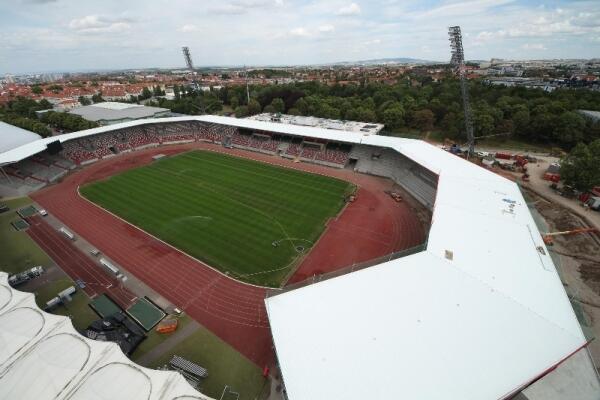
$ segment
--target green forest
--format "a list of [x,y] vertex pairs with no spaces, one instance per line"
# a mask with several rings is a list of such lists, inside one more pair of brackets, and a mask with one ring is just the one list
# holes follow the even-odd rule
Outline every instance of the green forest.
[[[438,83],[426,78],[389,85],[374,83],[350,85],[328,85],[312,82],[250,87],[250,102],[247,103],[246,86],[224,87],[217,91],[198,93],[188,90],[176,90],[176,100],[161,100],[156,104],[178,112],[189,114],[213,113],[221,111],[225,107],[241,117],[263,112],[279,112],[297,115],[306,115],[329,118],[383,123],[387,126],[384,134],[394,135],[409,130],[423,132],[434,131],[439,132],[438,138],[450,138],[460,142],[464,137],[464,118],[458,80],[450,78]],[[501,138],[510,137],[522,142],[555,146],[569,150],[579,142],[588,143],[600,137],[600,124],[592,122],[575,111],[579,109],[600,110],[600,93],[587,90],[560,89],[550,93],[537,89],[488,85],[481,81],[469,81],[469,88],[473,112],[473,121],[477,138],[497,135]]]
[[46,100],[37,101],[21,97],[19,97],[14,100],[9,102],[6,106],[0,109],[0,121],[2,121],[36,133],[43,137],[51,136],[50,126],[62,132],[72,132],[97,127],[97,123],[86,120],[78,115],[52,111],[45,111],[39,119],[36,111],[48,110],[52,110],[52,104]]

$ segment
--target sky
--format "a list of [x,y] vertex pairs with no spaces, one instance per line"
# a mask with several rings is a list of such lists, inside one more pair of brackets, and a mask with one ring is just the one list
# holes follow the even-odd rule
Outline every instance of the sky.
[[344,0],[319,1],[277,0],[0,0],[0,74],[160,67],[184,68],[181,46],[189,46],[195,66],[260,65],[301,65],[383,58],[406,57],[438,61],[450,60],[447,26],[461,25],[466,60],[511,59],[590,58],[600,57],[600,0],[567,1],[507,0]]

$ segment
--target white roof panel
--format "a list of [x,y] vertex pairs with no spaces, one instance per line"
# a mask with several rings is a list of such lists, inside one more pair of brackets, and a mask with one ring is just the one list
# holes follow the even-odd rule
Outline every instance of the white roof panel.
[[8,124],[4,122],[0,121],[0,153],[16,148],[25,144],[39,140],[42,137],[33,132]]
[[583,340],[581,336],[559,328],[552,322],[534,313],[516,301],[432,254],[424,252],[315,284],[267,299],[267,310],[288,396],[291,400],[404,398],[411,399],[496,399],[501,398],[532,379],[581,346]]
[[170,371],[160,371],[144,368],[130,361],[115,343],[97,341],[85,338],[74,329],[68,317],[48,314],[38,309],[33,294],[16,291],[7,284],[7,273],[0,272],[0,293],[10,292],[8,296],[2,295],[5,304],[0,303],[0,398],[31,400],[55,399],[128,400],[140,399],[161,400],[184,398],[207,400],[211,399],[193,389],[179,373]]

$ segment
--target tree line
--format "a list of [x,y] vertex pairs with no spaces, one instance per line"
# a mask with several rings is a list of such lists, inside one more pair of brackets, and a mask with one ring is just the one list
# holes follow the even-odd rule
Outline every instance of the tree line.
[[[327,85],[314,82],[309,82],[261,87],[251,87],[251,100],[247,101],[245,86],[225,87],[218,91],[218,97],[223,103],[233,108],[236,116],[241,117],[262,112],[283,112],[288,114],[383,123],[388,134],[400,133],[408,128],[424,131],[439,130],[445,137],[458,140],[464,139],[464,117],[459,83],[456,79],[448,78],[441,82],[427,80],[403,79],[394,85],[375,83],[340,85]],[[480,81],[470,81],[469,86],[472,104],[475,135],[479,137],[494,135],[512,136],[526,142],[552,144],[568,150],[580,142],[588,143],[600,137],[600,124],[585,118],[575,110],[581,109],[600,110],[600,93],[584,90],[558,89],[551,93],[538,89],[486,85]]]
[[50,111],[44,111],[39,118],[36,112],[44,110],[52,110],[52,104],[46,100],[37,101],[21,97],[19,97],[14,100],[8,102],[6,106],[0,109],[0,120],[5,122],[36,133],[43,137],[51,136],[52,132],[49,126],[61,131],[70,132],[82,130],[97,127],[97,123],[86,120],[79,115]]

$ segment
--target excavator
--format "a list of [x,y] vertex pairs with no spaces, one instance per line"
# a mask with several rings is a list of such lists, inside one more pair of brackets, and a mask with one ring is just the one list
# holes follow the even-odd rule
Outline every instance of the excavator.
[[547,233],[543,235],[542,235],[544,243],[548,246],[552,246],[554,244],[553,239],[555,236],[572,235],[581,233],[585,233],[596,232],[599,230],[596,228],[579,228],[572,230],[555,232]]

